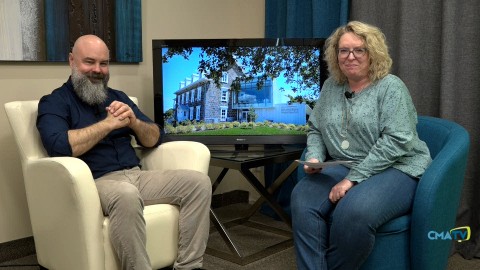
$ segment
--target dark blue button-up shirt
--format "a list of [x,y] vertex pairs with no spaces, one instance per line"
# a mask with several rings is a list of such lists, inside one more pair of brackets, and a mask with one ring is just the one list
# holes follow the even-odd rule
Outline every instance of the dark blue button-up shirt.
[[[72,150],[68,140],[68,130],[85,128],[106,118],[106,107],[116,100],[127,104],[131,107],[137,118],[145,122],[155,123],[141,112],[137,106],[132,102],[126,94],[120,91],[109,88],[107,101],[103,104],[98,106],[91,106],[81,101],[74,91],[72,83],[69,79],[63,86],[53,91],[52,93],[41,98],[38,107],[37,127],[39,131],[44,146],[48,154],[53,157],[58,156],[72,156]],[[107,173],[118,170],[139,166],[139,160],[131,144],[131,135],[135,136],[134,132],[130,128],[126,127],[111,132],[95,146],[85,153],[78,157],[84,161],[90,168],[95,179]],[[156,145],[160,144],[161,140],[160,138]]]

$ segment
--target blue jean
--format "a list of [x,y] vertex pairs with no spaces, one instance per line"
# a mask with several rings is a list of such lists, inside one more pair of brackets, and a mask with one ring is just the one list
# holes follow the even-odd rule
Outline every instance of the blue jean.
[[339,165],[323,169],[320,173],[308,175],[299,182],[292,191],[291,199],[293,231],[297,265],[298,270],[329,269],[358,269],[367,258],[374,247],[376,229],[393,218],[406,214],[410,211],[417,184],[417,180],[396,169],[392,168],[371,177],[352,187],[338,203],[334,204],[329,200],[328,196],[332,187],[345,178],[349,171],[346,167]]

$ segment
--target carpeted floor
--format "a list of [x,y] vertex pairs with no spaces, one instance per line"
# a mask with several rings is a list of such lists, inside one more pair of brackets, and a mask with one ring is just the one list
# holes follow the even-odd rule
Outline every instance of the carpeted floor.
[[[243,266],[208,254],[204,256],[204,268],[210,270],[275,270],[279,269],[284,270],[292,270],[296,269],[294,251],[292,245],[274,254],[249,263]],[[0,244],[0,270],[6,269],[11,270],[39,270],[34,250],[33,241],[32,237],[3,244]],[[242,225],[228,228],[229,234],[243,256],[248,256],[257,251],[264,250],[267,246],[288,240],[288,237],[274,234]],[[465,260],[459,255],[455,254],[449,260],[447,270],[480,270],[480,259],[472,260]],[[233,219],[236,215],[245,209],[247,205],[243,204],[236,204],[215,209],[215,212],[223,222]],[[222,251],[229,251],[228,247],[215,229],[212,229],[208,244],[209,248]],[[271,219],[271,218],[257,213],[250,220],[263,224],[270,225],[286,230],[289,228],[282,222]]]
[[[260,224],[269,226],[280,229],[289,233],[290,229],[285,223],[273,219],[264,215],[258,213],[249,218],[253,223],[254,227],[243,225],[239,225],[228,228],[228,232],[232,240],[238,248],[240,253],[248,262],[250,257],[255,259],[255,253],[264,251],[274,245],[284,243],[279,247],[280,251],[266,257],[264,257],[242,266],[242,265],[219,258],[210,254],[208,249],[204,259],[204,267],[207,269],[229,270],[260,269],[276,269],[295,269],[295,259],[291,236],[269,232],[262,229],[257,229],[255,224]],[[215,208],[215,212],[223,222],[227,222],[235,218],[250,206],[247,204],[236,204],[225,207]],[[228,246],[218,232],[212,227],[209,241],[207,246],[211,249],[222,251],[232,254],[235,254],[229,250]]]

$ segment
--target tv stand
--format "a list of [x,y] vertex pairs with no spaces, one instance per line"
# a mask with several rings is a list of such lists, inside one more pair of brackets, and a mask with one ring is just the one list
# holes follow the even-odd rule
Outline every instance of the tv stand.
[[285,151],[285,149],[284,145],[280,144],[266,144],[268,145],[264,145],[264,151],[269,152],[281,152]]
[[288,146],[279,144],[254,145],[245,144],[237,144],[233,145],[207,145],[207,146],[212,154],[219,153],[243,154],[248,154],[252,155],[256,154],[260,154],[262,155],[270,153],[277,153],[284,152]]
[[[296,169],[299,163],[293,162],[267,187],[252,173],[250,169],[267,165],[292,161],[299,158],[303,152],[303,148],[299,147],[294,147],[285,145],[281,147],[282,151],[270,151],[278,149],[278,147],[266,147],[262,148],[261,152],[252,152],[253,150],[241,150],[228,153],[227,151],[211,153],[210,165],[223,168],[223,169],[212,185],[212,191],[214,192],[223,180],[227,173],[230,169],[237,170],[243,175],[245,180],[259,193],[260,197],[257,201],[238,218],[225,222],[220,220],[212,209],[210,210],[211,220],[215,228],[229,248],[230,252],[223,250],[218,250],[207,247],[206,253],[241,265],[245,265],[288,248],[292,246],[293,242],[291,231],[291,221],[290,217],[276,200],[274,196],[275,192]],[[273,245],[252,254],[246,255],[241,252],[229,233],[228,229],[238,225],[242,225],[256,229],[262,230],[282,236],[286,238],[284,241]],[[254,221],[250,219],[259,209],[265,201],[290,229],[285,230],[271,227]]]
[[248,151],[249,145],[250,144],[235,144],[235,151]]

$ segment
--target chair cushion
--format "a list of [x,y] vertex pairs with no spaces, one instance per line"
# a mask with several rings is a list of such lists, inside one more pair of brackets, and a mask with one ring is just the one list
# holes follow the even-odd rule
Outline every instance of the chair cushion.
[[[410,234],[410,226],[411,214],[401,216],[390,221],[378,228],[375,241],[375,245],[371,253],[359,270],[405,270],[410,268],[408,256],[409,252]],[[396,256],[389,256],[394,253]]]
[[391,234],[400,233],[406,231],[408,231],[410,228],[411,215],[409,214],[407,215],[401,216],[390,221],[378,228],[377,233],[377,237],[387,234]]

